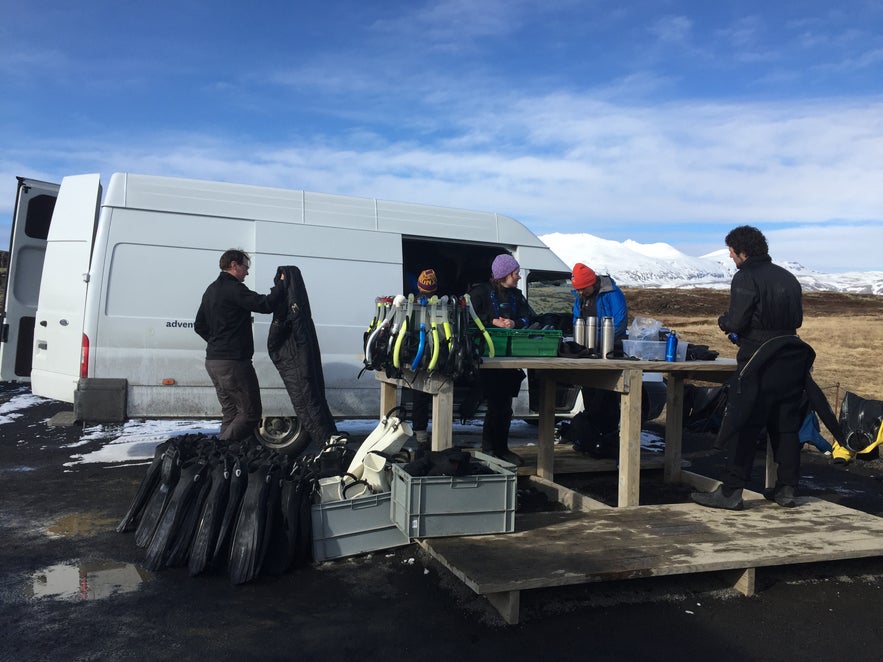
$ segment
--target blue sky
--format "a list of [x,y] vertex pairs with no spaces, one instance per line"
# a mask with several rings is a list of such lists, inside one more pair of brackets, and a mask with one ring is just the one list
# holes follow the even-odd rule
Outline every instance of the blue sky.
[[494,211],[519,219],[536,233],[585,232],[616,241],[667,242],[693,257],[721,248],[726,231],[741,223],[755,224],[766,232],[775,261],[793,260],[820,271],[883,270],[883,3],[873,0],[692,1],[640,0],[254,1],[250,3],[89,1],[0,2],[0,192],[0,246],[7,243],[17,175],[58,182],[64,175],[122,171],[210,179]]

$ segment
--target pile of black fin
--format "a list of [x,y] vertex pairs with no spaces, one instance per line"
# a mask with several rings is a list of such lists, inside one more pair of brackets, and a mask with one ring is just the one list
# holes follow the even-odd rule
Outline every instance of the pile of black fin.
[[153,459],[130,507],[117,528],[119,532],[134,531],[136,545],[146,549],[145,567],[152,570],[187,566],[192,576],[211,571],[226,572],[233,583],[242,584],[263,575],[278,575],[312,560],[311,505],[317,482],[313,456],[293,458],[247,442],[228,443],[203,433],[172,437],[158,445]]

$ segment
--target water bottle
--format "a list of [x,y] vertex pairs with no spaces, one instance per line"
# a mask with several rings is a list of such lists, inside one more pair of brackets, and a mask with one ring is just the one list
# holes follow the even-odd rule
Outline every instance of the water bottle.
[[597,325],[597,317],[591,316],[587,318],[586,324],[585,337],[586,342],[584,343],[587,348],[591,350],[595,349],[597,345],[598,330]]
[[668,362],[675,362],[677,359],[677,350],[678,340],[675,332],[671,331],[668,336],[667,340],[665,360]]
[[604,317],[602,321],[602,358],[607,359],[609,354],[613,351],[614,343],[614,332],[613,317]]
[[581,318],[577,318],[574,324],[574,342],[585,347],[586,343],[586,327],[585,320]]

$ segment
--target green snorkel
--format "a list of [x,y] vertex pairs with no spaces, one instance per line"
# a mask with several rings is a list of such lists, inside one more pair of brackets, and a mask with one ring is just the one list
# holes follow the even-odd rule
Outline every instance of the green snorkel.
[[472,306],[471,299],[469,294],[465,294],[464,297],[465,304],[472,319],[483,335],[488,346],[488,358],[494,358],[495,354],[495,347],[492,339],[486,328]]

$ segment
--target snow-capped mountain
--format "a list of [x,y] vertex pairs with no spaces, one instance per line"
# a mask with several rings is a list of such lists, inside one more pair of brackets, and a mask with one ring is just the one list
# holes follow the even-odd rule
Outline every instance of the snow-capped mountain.
[[[666,243],[641,244],[631,240],[620,242],[603,239],[590,234],[550,233],[539,238],[570,267],[577,262],[585,263],[600,273],[609,273],[620,286],[655,288],[728,288],[736,269],[725,248],[699,257],[689,257]],[[831,291],[883,295],[883,271],[824,274],[810,270],[795,262],[779,263],[796,275],[805,291]]]

